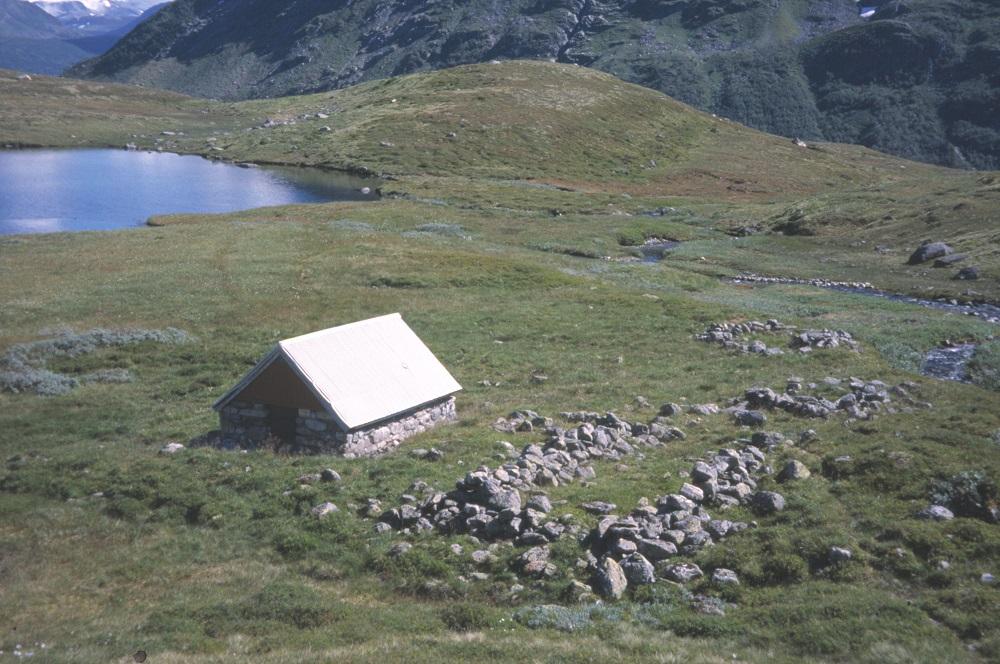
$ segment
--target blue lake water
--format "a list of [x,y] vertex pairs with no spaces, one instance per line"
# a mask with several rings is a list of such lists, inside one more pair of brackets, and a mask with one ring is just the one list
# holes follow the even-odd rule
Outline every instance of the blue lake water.
[[[210,161],[197,156],[104,149],[79,150],[34,150],[0,151],[0,235],[7,234],[119,229],[143,225],[150,216],[175,213],[214,213],[231,212],[266,206],[346,200],[375,200],[377,183],[353,176],[312,169],[272,167],[246,168],[227,163]],[[361,191],[365,186],[372,189],[367,195]]]

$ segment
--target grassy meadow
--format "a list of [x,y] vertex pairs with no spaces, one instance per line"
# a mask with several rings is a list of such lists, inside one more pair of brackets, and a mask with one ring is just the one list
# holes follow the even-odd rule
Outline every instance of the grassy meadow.
[[[982,385],[941,382],[917,374],[922,354],[946,339],[989,342],[997,326],[967,317],[803,286],[739,287],[719,279],[745,269],[773,275],[863,280],[900,292],[997,300],[999,175],[939,170],[846,145],[805,148],[697,113],[656,93],[584,69],[536,63],[509,63],[406,77],[312,97],[223,104],[116,86],[43,79],[29,90],[0,76],[0,145],[119,145],[130,142],[233,159],[319,165],[382,174],[383,200],[264,209],[224,215],[158,217],[145,228],[115,232],[0,237],[0,351],[68,329],[180,328],[192,337],[185,344],[140,343],[50,359],[47,369],[75,378],[109,368],[129,371],[129,383],[85,383],[61,396],[0,393],[0,659],[31,650],[34,661],[128,661],[141,648],[156,662],[443,661],[723,661],[976,662],[1000,659],[1000,586],[980,581],[1000,569],[1000,527],[969,515],[941,524],[917,519],[938,482],[974,470],[994,484],[1000,479],[1000,399],[995,341],[978,357]],[[519,578],[512,563],[521,550],[499,544],[486,564],[475,566],[469,537],[377,535],[357,510],[372,496],[390,508],[419,479],[446,491],[470,469],[501,464],[504,439],[518,448],[541,439],[537,433],[498,434],[490,424],[515,409],[613,411],[631,420],[649,421],[661,403],[724,403],[758,384],[781,390],[792,375],[821,385],[825,377],[912,381],[919,400],[933,404],[864,422],[803,419],[771,412],[767,426],[794,441],[768,455],[772,467],[797,458],[813,475],[796,483],[761,482],[787,497],[786,511],[761,518],[737,507],[724,517],[758,524],[693,558],[704,569],[733,568],[742,585],[721,590],[702,580],[687,588],[661,582],[602,606],[575,604],[570,584],[589,579],[575,564],[585,549],[568,536],[551,547],[558,574],[542,581]],[[157,453],[168,441],[186,443],[218,426],[210,405],[279,339],[398,310],[462,384],[458,423],[415,437],[391,455],[364,461],[189,448],[171,457]],[[722,414],[678,418],[687,438],[618,463],[597,463],[597,479],[550,489],[556,515],[588,527],[597,520],[579,507],[590,499],[614,502],[621,512],[679,488],[694,459],[751,434]],[[848,329],[862,346],[774,356],[740,355],[693,339],[712,322],[769,318],[804,327]],[[984,271],[978,282],[954,282],[949,270],[904,266],[908,251],[928,235],[951,242]],[[636,245],[653,236],[683,240],[681,247],[658,264],[636,260]],[[731,237],[726,230],[747,223],[771,229],[792,217],[807,234]],[[718,598],[726,615],[708,615],[692,608],[692,591]],[[301,486],[295,478],[330,466],[343,481]],[[263,130],[261,122],[318,112],[331,116]],[[830,546],[850,547],[854,558],[830,567],[822,563]],[[320,522],[308,510],[328,499],[342,510]],[[409,450],[434,447],[445,453],[441,461],[418,460]],[[406,538],[415,548],[397,558],[389,549]]]

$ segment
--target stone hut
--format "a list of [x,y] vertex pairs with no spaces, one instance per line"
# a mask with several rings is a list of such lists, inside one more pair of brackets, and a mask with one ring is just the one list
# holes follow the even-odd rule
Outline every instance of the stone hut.
[[237,384],[212,406],[219,412],[223,446],[252,448],[269,439],[277,439],[284,446],[297,450],[341,454],[352,457],[377,455],[399,445],[402,440],[456,417],[454,394],[463,389],[397,313],[348,324],[281,341]]

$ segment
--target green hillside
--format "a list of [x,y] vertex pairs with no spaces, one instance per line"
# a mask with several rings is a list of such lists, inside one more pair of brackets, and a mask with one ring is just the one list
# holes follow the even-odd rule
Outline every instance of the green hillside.
[[[793,141],[745,128],[598,71],[564,64],[516,60],[409,75],[301,97],[223,103],[110,83],[0,74],[0,146],[121,147],[194,153],[217,159],[311,165],[380,175],[381,200],[269,208],[229,214],[159,217],[126,232],[0,236],[0,629],[0,650],[45,662],[130,661],[142,650],[151,662],[387,662],[991,662],[1000,655],[998,489],[1000,477],[1000,356],[993,322],[799,283],[756,287],[727,280],[745,270],[770,276],[868,281],[886,290],[966,301],[1000,301],[1000,174],[952,170],[904,160],[856,146]],[[398,311],[461,383],[457,423],[421,434],[387,456],[366,459],[219,450],[197,445],[219,422],[210,406],[280,338]],[[550,445],[543,423],[502,432],[496,421],[526,408],[570,430],[569,411],[609,412],[634,425],[657,425],[661,443],[630,437],[629,448],[590,463],[596,476],[535,487],[521,498],[547,494],[551,516],[523,513],[562,535],[548,545],[540,568],[522,558],[536,545],[459,533],[375,531],[381,511],[435,501],[431,487],[447,493],[480,465],[494,470],[530,445]],[[676,513],[682,547],[655,567],[655,584],[631,578],[621,597],[598,600],[591,554],[600,550],[598,501],[613,503],[612,514],[644,520],[696,478],[695,462],[754,443],[765,460],[740,459],[758,490],[781,494],[783,510],[742,502],[697,507],[712,515],[702,527]],[[769,356],[698,339],[712,324],[772,320],[804,330],[849,332],[854,343],[797,351],[791,330],[759,327],[740,340],[783,351]],[[728,407],[767,387],[784,396],[862,403],[821,417],[763,406],[764,427],[742,426]],[[968,383],[935,380],[919,373],[924,354],[948,340],[977,343]],[[925,238],[948,242],[982,272],[976,281],[955,281],[955,269],[906,264],[911,251]],[[644,241],[680,240],[658,263],[640,260]],[[676,563],[696,564],[705,575],[685,583],[667,579]],[[932,503],[948,505],[955,518],[938,521],[917,516]],[[311,510],[328,500],[340,510],[320,519]]]

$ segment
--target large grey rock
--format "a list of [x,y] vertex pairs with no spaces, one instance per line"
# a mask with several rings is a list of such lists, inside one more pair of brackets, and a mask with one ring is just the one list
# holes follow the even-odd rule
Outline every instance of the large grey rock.
[[785,499],[781,494],[769,491],[762,491],[753,495],[752,502],[753,507],[760,512],[767,514],[782,511],[785,506]]
[[717,477],[718,471],[712,466],[703,461],[696,461],[691,472],[691,476],[694,481],[700,484],[715,480]]
[[332,513],[338,512],[339,508],[332,502],[325,502],[312,508],[311,511],[312,515],[321,519],[326,517]]
[[604,515],[608,514],[616,509],[616,505],[614,504],[601,501],[591,501],[593,502],[583,503],[581,506],[584,510],[592,514]]
[[716,585],[739,585],[740,583],[738,576],[735,571],[724,568],[718,568],[713,571],[711,579],[712,583]]
[[944,268],[949,267],[963,261],[969,257],[965,254],[951,254],[938,259],[934,261],[933,267],[938,268]]
[[940,521],[952,520],[954,517],[954,513],[946,507],[939,505],[932,505],[920,511],[917,515],[920,518],[929,520]]
[[547,572],[549,565],[548,561],[550,552],[547,546],[539,546],[528,550],[521,555],[518,560],[518,564],[521,571],[525,574],[531,576],[541,576]]
[[784,467],[778,476],[778,480],[782,482],[798,480],[803,480],[809,478],[811,474],[807,467],[801,462],[797,460],[790,460]]
[[601,596],[610,599],[620,599],[629,585],[623,568],[613,558],[607,557],[599,562],[594,577],[593,589]]
[[853,555],[852,551],[846,548],[833,546],[829,549],[828,556],[828,560],[832,563],[847,561],[852,559]]
[[755,427],[764,425],[767,420],[766,416],[763,412],[756,410],[741,410],[734,413],[734,419],[738,425]]
[[521,511],[521,499],[518,491],[504,489],[496,482],[496,488],[491,484],[488,491],[487,506],[500,512],[506,509],[517,511]]
[[682,408],[678,404],[672,403],[664,403],[659,410],[659,414],[664,417],[670,417],[683,413]]
[[527,503],[527,507],[542,513],[549,513],[553,507],[548,497],[544,495],[535,495],[530,498]]
[[942,242],[930,242],[922,245],[912,253],[908,260],[908,264],[915,265],[923,263],[929,260],[938,258],[952,254],[953,250],[950,246]]
[[654,583],[656,582],[654,566],[641,553],[633,553],[622,560],[620,566],[624,573],[629,584],[634,585],[645,585]]
[[679,492],[679,493],[687,499],[696,503],[701,503],[705,498],[704,491],[700,488],[689,483],[684,483]]
[[694,563],[680,563],[670,564],[663,568],[663,576],[668,579],[680,583],[687,583],[703,576],[702,570]]
[[[649,560],[656,562],[670,558],[677,554],[677,547],[673,542],[655,539],[641,539],[638,543],[638,551]],[[683,540],[683,533],[680,538]]]
[[980,276],[980,272],[978,268],[974,266],[969,266],[961,269],[954,278],[958,280],[978,280]]

